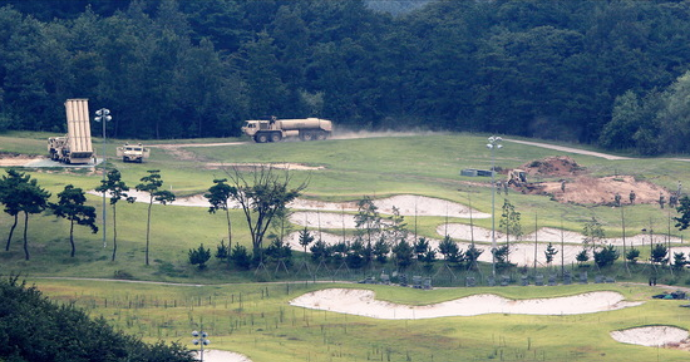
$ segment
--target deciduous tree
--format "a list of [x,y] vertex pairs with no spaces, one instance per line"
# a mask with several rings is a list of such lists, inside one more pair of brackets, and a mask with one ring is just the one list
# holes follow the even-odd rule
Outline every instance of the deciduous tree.
[[523,234],[521,226],[521,213],[516,211],[514,205],[506,198],[502,207],[501,219],[499,225],[505,230],[506,238],[505,259],[505,263],[510,264],[509,258],[510,252],[510,235],[513,235],[517,241]]
[[233,185],[232,198],[238,202],[243,211],[252,240],[253,256],[255,260],[261,260],[261,252],[264,236],[274,217],[284,210],[287,204],[295,200],[308,185],[307,180],[290,189],[291,177],[287,171],[279,175],[273,168],[262,166],[254,169],[248,176],[244,174],[237,168],[225,171]]

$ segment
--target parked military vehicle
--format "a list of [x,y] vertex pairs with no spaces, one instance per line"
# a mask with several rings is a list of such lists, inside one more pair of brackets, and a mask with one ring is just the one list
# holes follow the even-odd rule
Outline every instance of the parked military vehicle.
[[53,137],[49,138],[47,147],[51,160],[67,164],[80,164],[89,163],[93,160],[94,154],[91,137],[91,132],[88,105],[88,99],[69,99],[65,102],[68,133],[63,137]]
[[123,162],[132,162],[141,163],[150,156],[150,148],[144,147],[140,142],[136,145],[129,145],[129,143],[125,143],[125,145],[117,148],[117,157],[122,157]]
[[286,119],[280,120],[273,118],[270,120],[247,120],[242,128],[243,133],[251,137],[256,143],[277,142],[287,138],[299,138],[304,141],[315,140],[322,140],[331,136],[332,132],[332,122],[328,120],[316,118],[298,119]]

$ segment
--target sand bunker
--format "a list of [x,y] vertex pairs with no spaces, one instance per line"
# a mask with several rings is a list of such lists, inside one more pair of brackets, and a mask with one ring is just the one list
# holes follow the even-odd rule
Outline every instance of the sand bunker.
[[[523,238],[523,242],[517,243],[511,241],[511,252],[509,258],[510,262],[520,266],[533,266],[535,258],[534,242]],[[565,243],[562,249],[560,242],[553,242],[553,247],[558,251],[552,263],[553,266],[560,266],[562,261],[567,265],[577,263],[576,256],[582,249],[582,244]],[[346,236],[312,230],[312,234],[317,240],[321,239],[328,245],[333,245],[345,241],[353,241],[354,237],[350,236]],[[536,253],[537,266],[547,266],[545,253],[548,243],[539,238]],[[476,247],[484,251],[479,257],[480,262],[492,263],[492,259],[489,251],[491,247],[490,242],[476,243]],[[299,232],[293,232],[287,236],[285,240],[293,250],[304,251],[303,247],[299,243]],[[686,255],[690,255],[690,246],[681,247],[675,246],[670,250],[669,255],[678,252],[682,252]],[[464,251],[470,247],[471,243],[464,241],[456,241],[459,248]],[[432,249],[438,250],[440,240],[427,238]],[[649,248],[649,242],[645,244],[634,244],[637,249],[645,248]],[[500,246],[504,245],[505,241],[501,242],[497,240],[497,245]],[[407,241],[413,243],[413,236],[409,236]],[[436,257],[441,260],[443,256],[437,253]],[[626,237],[627,248],[631,245]],[[591,260],[592,256],[591,251],[589,254]],[[619,263],[623,260],[621,256]]]
[[668,326],[651,326],[647,327],[632,328],[625,330],[611,332],[612,338],[617,341],[623,343],[654,347],[659,346],[663,346],[677,344],[688,338],[689,334],[687,330]]
[[[432,216],[470,218],[490,218],[490,214],[484,213],[471,209],[465,205],[441,199],[422,196],[410,195],[397,195],[391,197],[373,200],[374,205],[378,208],[378,213],[392,215],[394,206],[402,216]],[[336,211],[345,212],[354,212],[358,211],[357,202],[334,203],[311,200],[299,199],[289,205],[290,208],[304,210]]]
[[[450,223],[437,226],[436,230],[439,235],[448,235],[457,240],[466,240],[478,242],[492,242],[490,229],[456,223]],[[560,229],[550,228],[539,228],[536,234],[534,232],[524,235],[519,239],[522,241],[535,241],[535,237],[538,242],[551,242],[555,244],[560,243],[562,239],[565,244],[582,244],[584,238],[583,234],[571,231],[561,231]],[[638,247],[650,244],[650,235],[644,234],[625,237],[625,245]],[[657,234],[651,236],[652,243],[666,243],[670,240],[671,243],[683,243],[682,239],[677,237]],[[615,238],[603,238],[600,243],[606,245],[611,244],[615,246],[623,246],[623,238],[619,237]],[[495,235],[497,242],[506,242],[506,235],[497,228]]]
[[[205,350],[204,353],[203,360],[206,362],[251,362],[253,361],[244,355],[232,352],[219,350]],[[197,359],[201,356],[197,355]]]
[[[374,200],[374,204],[378,207],[378,213],[392,215],[394,205],[403,216],[443,216],[465,218],[487,218],[491,215],[471,209],[465,205],[441,199],[411,195],[398,195],[392,197]],[[357,212],[357,202],[333,203],[302,199],[297,199],[288,205],[289,208],[297,210],[313,210],[326,211],[320,214],[326,223],[326,218],[341,220],[343,212]],[[178,198],[172,205],[180,206],[209,207],[209,202],[202,194]],[[149,194],[131,189],[127,194],[137,198],[137,202],[148,202]],[[317,220],[317,213],[307,214],[307,223],[314,226],[318,225]],[[301,226],[304,222],[305,216],[294,218]],[[239,203],[229,202],[231,208],[240,208]],[[88,193],[95,195],[103,195],[92,190]],[[352,215],[346,215],[346,218],[354,219]],[[340,213],[327,213],[331,211]]]
[[374,291],[353,289],[338,289],[334,288],[311,292],[292,300],[290,305],[308,308],[362,316],[380,319],[423,319],[458,316],[471,316],[500,313],[506,314],[545,315],[570,315],[592,313],[615,310],[640,305],[644,302],[628,302],[623,300],[623,296],[619,293],[607,291],[593,292],[566,297],[520,300],[511,300],[499,296],[487,294],[475,295],[454,300],[425,306],[416,306],[404,305],[376,300]]
[[230,168],[235,167],[239,169],[269,167],[274,169],[295,170],[318,170],[325,169],[325,166],[310,166],[298,163],[205,163],[206,167],[211,169],[226,168]]

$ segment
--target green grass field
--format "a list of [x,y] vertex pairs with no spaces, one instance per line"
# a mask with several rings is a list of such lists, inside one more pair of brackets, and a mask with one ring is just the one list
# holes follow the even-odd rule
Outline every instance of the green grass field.
[[[247,354],[255,361],[448,361],[452,360],[563,361],[615,361],[644,360],[682,361],[688,359],[688,352],[619,344],[607,335],[612,330],[656,324],[690,328],[687,309],[677,307],[682,302],[650,300],[659,290],[644,285],[646,271],[617,278],[634,284],[579,285],[552,287],[453,288],[422,291],[405,288],[369,285],[381,299],[412,304],[427,304],[477,293],[494,293],[513,298],[540,298],[602,289],[619,291],[631,300],[646,300],[643,306],[611,312],[574,316],[522,316],[501,314],[413,321],[384,321],[292,307],[286,302],[302,293],[335,285],[298,282],[288,285],[284,277],[273,283],[256,283],[257,273],[232,271],[214,261],[202,272],[188,264],[188,250],[202,243],[213,251],[226,233],[223,214],[209,214],[205,208],[154,205],[151,229],[151,266],[144,266],[146,203],[118,204],[118,255],[112,263],[112,220],[108,220],[108,237],[104,248],[101,233],[92,234],[85,228],[75,228],[76,258],[69,258],[68,223],[49,214],[30,218],[28,231],[31,260],[25,261],[21,246],[23,228],[18,226],[9,252],[0,251],[3,274],[21,274],[51,297],[88,308],[93,316],[102,316],[116,327],[150,340],[191,341],[190,332],[203,326],[210,333],[213,347]],[[291,162],[326,168],[312,171],[289,171],[294,182],[310,181],[304,197],[328,201],[356,201],[366,195],[378,198],[398,194],[416,194],[467,204],[470,197],[474,209],[491,213],[491,192],[487,178],[460,177],[462,168],[490,169],[491,155],[484,136],[463,134],[425,134],[421,135],[267,144],[252,144],[184,148],[192,156],[181,159],[157,147],[146,164],[124,164],[115,158],[115,147],[120,141],[108,140],[109,167],[117,167],[132,189],[149,169],[160,169],[165,187],[181,197],[205,192],[224,171],[205,167],[205,163]],[[496,156],[496,167],[513,168],[529,161],[557,155],[568,155],[596,176],[631,175],[672,189],[679,179],[690,186],[690,168],[686,162],[663,159],[643,159],[615,161],[506,142]],[[620,210],[588,205],[559,204],[543,196],[513,194],[510,199],[522,216],[524,230],[533,230],[532,220],[538,215],[540,227],[561,227],[581,233],[584,223],[596,215],[608,236],[621,235]],[[100,184],[102,170],[67,170],[57,168],[24,170],[55,195],[68,183],[90,191]],[[667,232],[668,214],[651,205],[638,205],[626,209],[627,236],[649,227]],[[47,134],[13,133],[0,135],[0,152],[44,154]],[[447,221],[469,223],[452,216],[418,218],[419,235],[437,239],[436,226]],[[116,281],[55,280],[45,277],[112,278],[119,274],[141,281],[184,283],[204,286],[138,284]],[[249,247],[251,241],[241,212],[233,211],[233,240]],[[663,273],[660,282],[684,286],[690,278],[684,273]],[[5,214],[0,215],[0,239],[3,246],[13,220]],[[89,203],[100,211],[102,198],[89,194]],[[474,225],[491,228],[491,219],[476,219]],[[689,234],[672,229],[670,234],[687,239]],[[614,270],[622,270],[620,259]]]

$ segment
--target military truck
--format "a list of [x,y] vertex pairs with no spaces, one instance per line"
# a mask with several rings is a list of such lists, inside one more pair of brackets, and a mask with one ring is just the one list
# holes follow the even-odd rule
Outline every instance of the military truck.
[[65,102],[68,133],[63,137],[53,137],[49,138],[47,147],[51,160],[67,164],[80,164],[89,163],[93,160],[94,154],[91,137],[91,132],[88,105],[88,99],[69,99]]
[[296,119],[287,119],[279,120],[274,117],[269,120],[247,120],[242,128],[243,133],[252,138],[256,143],[277,142],[287,138],[298,138],[304,141],[315,140],[322,140],[331,136],[332,132],[332,122],[328,120],[316,118]]
[[144,147],[140,142],[136,145],[130,145],[129,143],[125,143],[125,145],[117,148],[117,157],[122,157],[123,162],[132,162],[141,163],[150,156],[150,148]]

